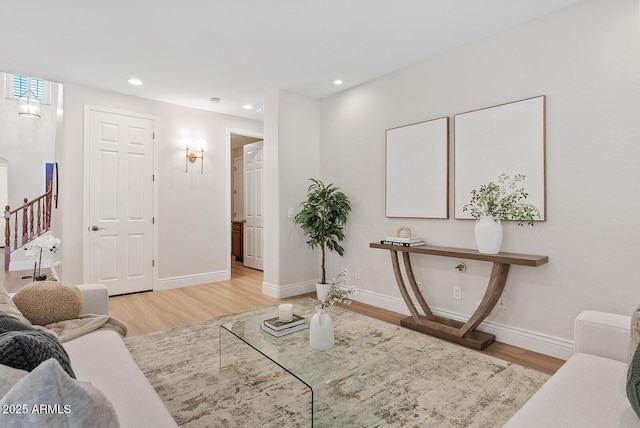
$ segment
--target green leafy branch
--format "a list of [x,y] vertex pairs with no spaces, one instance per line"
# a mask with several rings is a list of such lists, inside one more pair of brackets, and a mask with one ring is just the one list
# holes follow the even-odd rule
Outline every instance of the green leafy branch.
[[526,177],[522,174],[516,174],[512,180],[507,174],[503,173],[498,177],[498,183],[493,182],[483,185],[478,189],[473,189],[471,193],[471,202],[463,207],[463,211],[470,211],[471,215],[477,219],[483,216],[490,216],[497,220],[515,220],[521,227],[525,222],[533,227],[535,218],[540,218],[540,211],[534,206],[523,202],[528,196],[523,186],[519,188],[519,183],[523,182]]

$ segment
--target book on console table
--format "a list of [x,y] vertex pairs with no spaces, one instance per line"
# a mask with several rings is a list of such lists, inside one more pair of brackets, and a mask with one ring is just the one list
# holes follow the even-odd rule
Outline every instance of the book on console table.
[[293,327],[305,323],[305,318],[294,313],[291,320],[285,322],[280,320],[277,316],[269,318],[264,320],[263,324],[271,329],[271,330],[278,331]]
[[308,328],[307,324],[303,322],[303,323],[295,325],[294,326],[279,330],[274,330],[269,327],[264,323],[260,325],[261,329],[266,332],[276,337],[281,337],[293,333],[304,330]]
[[424,241],[424,239],[419,237],[411,236],[413,237],[386,237],[385,239],[386,241],[390,241],[408,243],[420,242]]
[[424,240],[420,240],[408,242],[404,242],[395,240],[386,239],[379,242],[384,245],[393,245],[398,246],[409,247],[422,246],[427,244]]

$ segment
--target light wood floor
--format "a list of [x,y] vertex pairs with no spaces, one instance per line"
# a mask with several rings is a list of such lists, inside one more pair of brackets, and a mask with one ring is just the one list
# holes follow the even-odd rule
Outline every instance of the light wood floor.
[[[126,323],[129,329],[129,337],[205,320],[215,317],[277,304],[287,300],[295,300],[302,296],[297,296],[287,299],[275,299],[262,294],[262,272],[247,268],[240,263],[233,261],[232,266],[232,280],[175,289],[110,297],[110,314]],[[554,373],[565,361],[502,343],[496,342],[481,352],[501,359],[550,374]],[[405,315],[367,305],[354,301],[351,305],[342,307],[397,325]],[[311,293],[306,296],[315,297],[315,293]]]

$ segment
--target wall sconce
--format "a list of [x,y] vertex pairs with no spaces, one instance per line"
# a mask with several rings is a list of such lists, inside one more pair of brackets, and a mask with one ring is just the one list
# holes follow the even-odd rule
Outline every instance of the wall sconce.
[[191,148],[192,150],[192,143],[191,139],[186,139],[184,145],[186,152],[185,169],[185,173],[189,172],[188,171],[188,166],[189,162],[195,163],[197,159],[201,159],[201,174],[203,174],[203,166],[204,152],[207,151],[207,144],[206,140],[198,140],[198,147],[201,153],[199,156],[192,152],[190,153]]
[[28,90],[19,97],[18,104],[18,114],[23,117],[30,118],[40,118],[41,105],[39,100],[35,97],[34,93],[30,90]]

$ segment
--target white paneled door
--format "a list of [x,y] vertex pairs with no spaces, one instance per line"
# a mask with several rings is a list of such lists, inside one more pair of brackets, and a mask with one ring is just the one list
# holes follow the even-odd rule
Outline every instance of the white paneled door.
[[153,234],[154,230],[153,201],[154,174],[153,169],[155,119],[149,116],[120,112],[94,107],[85,107],[85,144],[88,180],[88,216],[85,215],[87,226],[85,246],[85,281],[103,283],[109,288],[109,295],[115,295],[149,290],[153,289]]
[[263,270],[264,264],[264,201],[263,197],[264,191],[264,160],[263,141],[258,141],[244,146],[244,166],[245,208],[244,245],[244,265],[251,268]]

